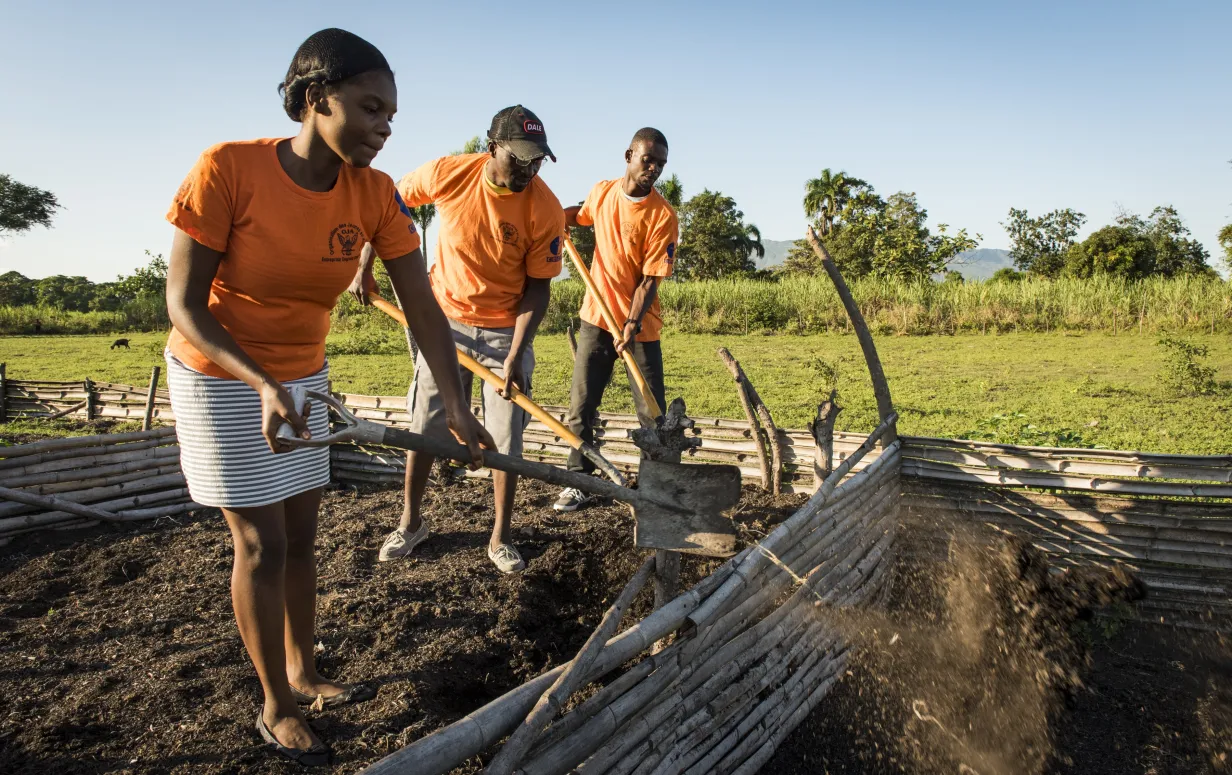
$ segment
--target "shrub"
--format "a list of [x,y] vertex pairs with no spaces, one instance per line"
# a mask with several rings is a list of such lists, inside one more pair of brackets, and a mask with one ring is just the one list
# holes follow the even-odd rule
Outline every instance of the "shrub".
[[1175,393],[1190,395],[1210,394],[1216,390],[1215,369],[1198,362],[1208,356],[1208,347],[1172,337],[1162,337],[1158,343],[1164,353],[1164,365],[1158,375],[1158,379],[1164,387]]

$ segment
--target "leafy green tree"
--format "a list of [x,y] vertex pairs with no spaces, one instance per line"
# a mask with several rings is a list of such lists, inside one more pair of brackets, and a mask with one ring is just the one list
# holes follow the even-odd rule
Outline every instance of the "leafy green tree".
[[1034,274],[1052,277],[1060,275],[1065,268],[1065,254],[1076,242],[1076,235],[1086,219],[1085,215],[1072,209],[1056,210],[1037,218],[1030,217],[1027,211],[1011,208],[1006,222],[1001,223],[1011,239],[1010,255],[1019,269]]
[[818,177],[808,180],[805,185],[806,192],[803,201],[806,216],[816,221],[820,235],[829,235],[833,230],[835,221],[846,207],[855,189],[869,188],[865,181],[849,176],[843,171],[834,174],[829,168],[824,168]]
[[451,152],[451,155],[458,155],[480,153],[487,152],[488,144],[486,140],[477,135],[471,138],[465,143],[461,149]]
[[656,190],[664,197],[673,208],[679,211],[684,203],[684,191],[683,186],[677,175],[673,174],[670,178],[659,180],[655,185]]
[[1077,278],[1108,274],[1132,279],[1140,279],[1153,276],[1214,275],[1208,262],[1209,254],[1201,244],[1192,238],[1176,210],[1170,206],[1156,207],[1146,219],[1129,212],[1118,214],[1115,224],[1099,229],[1082,242],[1071,247],[1065,255],[1064,273]]
[[35,303],[68,311],[88,311],[95,294],[95,285],[85,277],[75,276],[53,275],[37,281],[35,287]]
[[1002,267],[994,272],[990,279],[991,282],[1007,283],[1020,282],[1025,278],[1025,274],[1008,267]]
[[55,195],[51,192],[21,183],[4,174],[0,174],[0,234],[9,233],[22,233],[36,226],[50,227],[55,211],[61,207]]
[[115,284],[115,294],[125,301],[159,299],[165,298],[166,292],[167,263],[161,254],[153,254],[147,249],[144,254],[150,259],[147,265],[134,270],[131,275],[119,275]]
[[0,306],[20,306],[33,304],[36,300],[35,282],[16,271],[10,271],[0,275]]
[[756,269],[752,256],[763,257],[765,253],[758,227],[744,222],[744,215],[731,197],[706,189],[689,199],[680,209],[681,235],[674,274],[682,279],[714,279],[730,275],[751,273]]

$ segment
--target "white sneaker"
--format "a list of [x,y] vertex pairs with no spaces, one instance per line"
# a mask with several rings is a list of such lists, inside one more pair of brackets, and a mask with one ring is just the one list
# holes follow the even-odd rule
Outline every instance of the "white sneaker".
[[500,571],[507,574],[523,570],[526,566],[524,561],[517,549],[510,544],[500,544],[494,550],[489,544],[488,556]]
[[553,509],[558,512],[572,512],[578,510],[588,499],[585,493],[575,488],[569,488],[563,489],[556,501],[553,505]]
[[378,557],[379,561],[384,562],[409,555],[413,549],[428,538],[430,533],[428,523],[426,519],[421,518],[421,524],[419,529],[413,532],[396,529],[389,534],[381,548]]

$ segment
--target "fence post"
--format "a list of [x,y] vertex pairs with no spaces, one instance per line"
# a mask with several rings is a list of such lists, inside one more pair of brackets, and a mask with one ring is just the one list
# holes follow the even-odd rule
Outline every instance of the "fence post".
[[7,422],[7,396],[6,373],[6,364],[0,361],[0,423]]
[[142,430],[149,430],[152,424],[152,420],[155,404],[157,387],[161,369],[157,364],[152,369],[142,426]]
[[816,418],[808,424],[815,443],[813,467],[814,475],[814,493],[818,489],[833,470],[833,437],[835,421],[842,409],[837,403],[835,390],[831,390],[828,398],[818,406]]
[[84,381],[85,390],[87,394],[86,403],[86,419],[91,420],[95,419],[95,410],[96,412],[95,401],[96,401],[94,387],[92,380],[87,377]]

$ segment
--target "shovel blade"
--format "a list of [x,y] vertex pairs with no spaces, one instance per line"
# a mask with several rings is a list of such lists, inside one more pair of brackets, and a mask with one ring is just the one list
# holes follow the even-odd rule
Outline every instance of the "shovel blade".
[[740,499],[741,473],[737,467],[729,465],[689,465],[642,460],[638,472],[638,498],[634,505],[635,527],[635,542],[636,546],[727,558],[736,552],[736,531],[731,519],[724,513],[735,506]]

